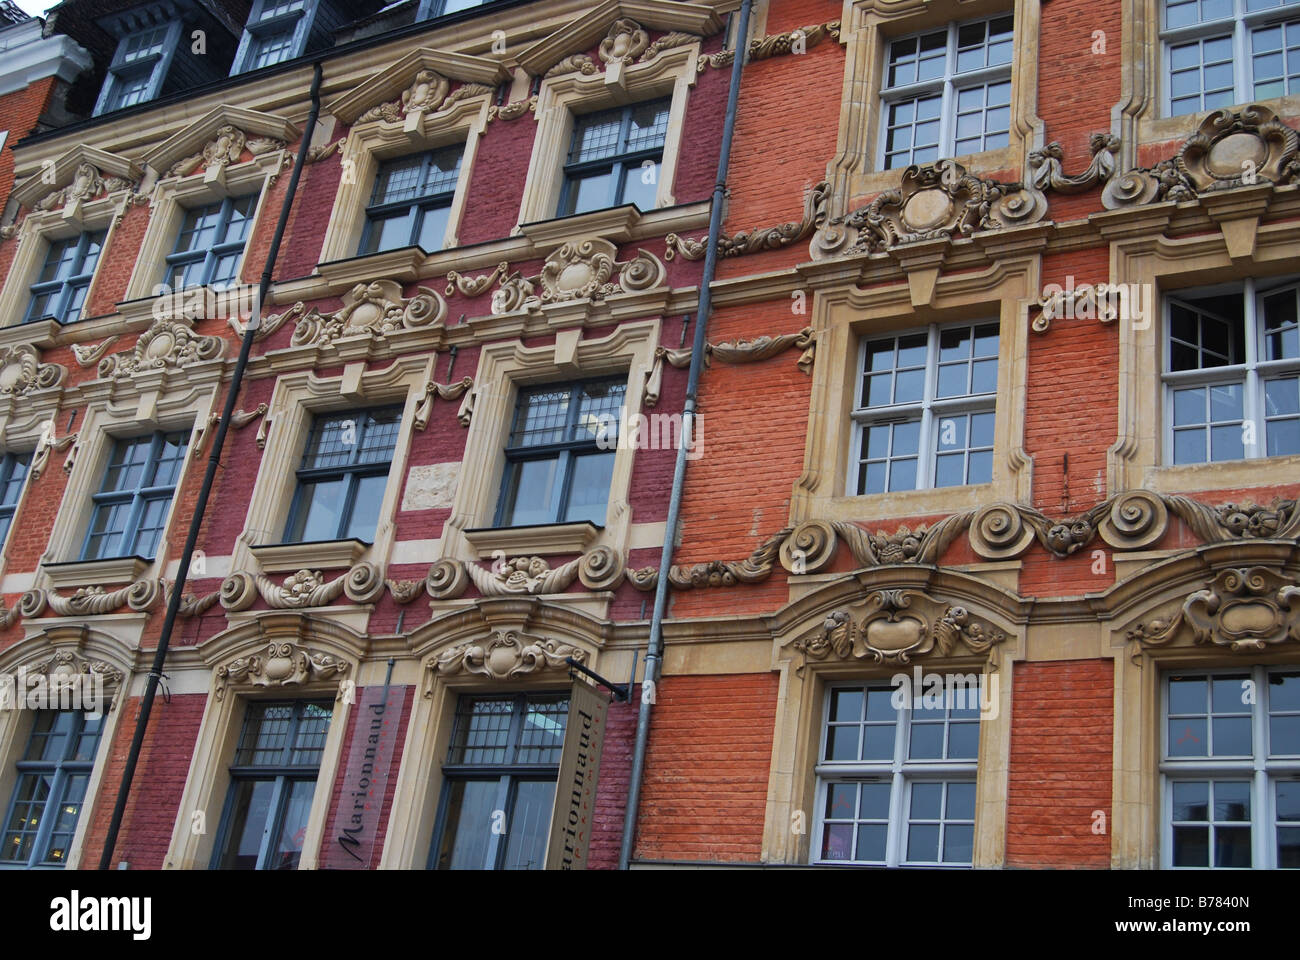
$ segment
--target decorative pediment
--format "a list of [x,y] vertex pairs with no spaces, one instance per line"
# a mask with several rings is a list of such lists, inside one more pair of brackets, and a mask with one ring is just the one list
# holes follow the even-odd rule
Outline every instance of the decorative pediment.
[[[390,280],[378,280],[362,284],[357,284],[342,297],[343,305],[336,311],[322,314],[314,306],[298,320],[291,341],[292,346],[328,346],[340,338],[367,334],[378,338],[395,331],[420,329],[441,324],[446,316],[446,303],[436,291],[421,286],[414,297],[404,298],[401,284]],[[279,317],[271,318],[277,327],[283,320]]]
[[1300,586],[1266,567],[1224,569],[1202,589],[1189,595],[1175,614],[1151,618],[1127,631],[1127,639],[1136,644],[1135,657],[1145,649],[1183,643],[1206,644],[1225,648],[1234,653],[1256,653],[1287,641],[1300,642]]
[[1285,124],[1268,107],[1252,104],[1237,111],[1226,109],[1213,112],[1206,116],[1195,133],[1183,144],[1175,155],[1148,168],[1135,168],[1109,182],[1102,196],[1103,205],[1110,210],[1166,201],[1186,201],[1205,193],[1264,183],[1280,185],[1300,182],[1299,133]]
[[578,647],[547,638],[533,636],[513,630],[497,630],[486,640],[465,641],[444,651],[429,662],[428,669],[433,675],[448,676],[463,672],[490,677],[495,680],[508,680],[547,670],[564,668],[569,657],[578,662],[586,661],[586,652]]
[[236,657],[216,667],[216,694],[218,700],[223,699],[228,685],[247,685],[255,687],[281,688],[344,677],[351,671],[351,664],[330,653],[289,641],[272,642],[260,653]]
[[[329,104],[328,111],[346,125],[380,118],[394,123],[415,112],[434,113],[467,96],[491,91],[511,77],[498,60],[464,54],[421,48],[405,56]],[[471,94],[450,90],[455,82],[475,88]]]
[[[599,68],[585,52],[599,46],[599,57],[606,67],[650,59],[663,49],[694,38],[710,36],[722,29],[722,24],[715,11],[704,5],[663,0],[607,0],[521,52],[517,59],[521,67],[531,75],[538,76],[556,72],[553,68],[567,60],[563,72],[578,70],[585,73],[596,73]],[[649,41],[648,30],[678,35],[667,43]]]
[[984,655],[1007,639],[1006,635],[962,606],[950,604],[915,589],[884,589],[871,592],[862,600],[831,612],[820,626],[793,640],[791,646],[803,655],[804,661],[829,659],[869,661],[876,663],[908,664],[915,658],[931,655],[945,657],[966,654]]
[[21,396],[36,390],[57,386],[63,382],[67,372],[66,368],[58,364],[41,362],[39,353],[31,346],[24,344],[8,346],[0,356],[0,395]]
[[123,190],[131,189],[138,183],[142,171],[138,164],[110,153],[83,145],[71,149],[30,177],[12,191],[12,196],[23,208],[45,211],[72,206]]
[[167,319],[157,321],[142,334],[131,349],[104,357],[99,363],[97,370],[98,378],[122,380],[153,370],[183,369],[193,364],[221,357],[226,343],[220,337],[199,335],[183,322]]
[[447,295],[457,291],[466,296],[478,296],[498,281],[492,295],[492,313],[499,314],[523,310],[535,310],[545,304],[567,302],[584,299],[601,300],[610,295],[640,292],[656,288],[665,282],[666,268],[658,258],[642,248],[628,261],[617,260],[617,248],[608,240],[590,237],[562,244],[547,257],[539,274],[527,278],[518,271],[511,272],[508,263],[501,263],[489,274],[470,278],[453,271],[447,275]]
[[979,231],[995,230],[1037,222],[1044,217],[1048,203],[1039,189],[1019,183],[1004,183],[967,172],[962,165],[946,157],[932,164],[908,166],[903,172],[900,187],[881,193],[864,208],[828,221],[812,244],[816,254],[831,256],[879,251],[927,240],[960,238]]
[[255,156],[281,149],[298,138],[299,129],[284,117],[222,104],[187,126],[145,155],[144,160],[163,177],[188,176],[203,168],[207,177],[216,178],[228,167],[237,164],[245,150]]

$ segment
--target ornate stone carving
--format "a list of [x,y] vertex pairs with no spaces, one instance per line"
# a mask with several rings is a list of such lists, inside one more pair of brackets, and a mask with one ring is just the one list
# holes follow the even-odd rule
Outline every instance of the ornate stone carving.
[[34,390],[45,389],[61,384],[67,373],[66,368],[58,364],[41,362],[39,353],[30,345],[18,344],[6,348],[0,356],[0,395],[21,396]]
[[1049,143],[1046,147],[1030,152],[1028,159],[1029,167],[1033,170],[1032,179],[1034,187],[1043,192],[1050,190],[1065,194],[1080,193],[1098,184],[1107,182],[1115,172],[1115,158],[1120,146],[1120,139],[1114,135],[1097,133],[1090,137],[1091,163],[1082,173],[1072,176],[1065,175],[1062,163],[1064,152],[1059,142]]
[[[822,181],[811,188],[805,196],[804,211],[800,221],[781,224],[777,226],[739,232],[730,236],[720,236],[718,243],[718,256],[723,257],[737,257],[765,250],[780,249],[806,238],[826,222],[830,187],[829,181]],[[688,239],[671,232],[665,238],[666,248],[665,259],[671,260],[679,256],[688,260],[701,260],[706,254],[706,238]]]
[[435,599],[454,599],[462,595],[471,582],[483,597],[553,594],[563,592],[577,579],[589,590],[608,590],[616,588],[622,581],[625,574],[624,562],[610,547],[600,546],[554,569],[541,557],[516,557],[494,563],[491,569],[485,569],[476,563],[447,559],[439,561],[432,566],[425,582],[427,592]]
[[[722,362],[733,364],[751,363],[769,359],[792,347],[801,351],[796,365],[804,373],[810,376],[815,359],[816,340],[813,328],[807,327],[797,333],[772,336],[767,335],[751,338],[706,345],[705,360],[706,364],[715,358]],[[658,402],[662,387],[663,368],[665,364],[681,369],[690,366],[691,349],[671,349],[660,347],[655,352],[654,363],[646,375],[644,402],[647,407],[654,407]]]
[[537,95],[533,95],[526,99],[512,102],[498,106],[494,104],[489,107],[488,116],[489,121],[499,119],[506,121],[517,119],[530,112],[535,112],[538,101]]
[[388,579],[386,583],[391,594],[396,602],[404,605],[413,601],[425,589],[426,580],[396,580]]
[[506,277],[509,273],[509,262],[500,262],[491,273],[475,277],[469,277],[456,271],[450,271],[447,275],[447,284],[444,292],[447,296],[451,296],[458,291],[462,296],[471,297],[477,297],[490,288],[493,283]]
[[703,73],[708,67],[719,68],[731,65],[734,61],[735,53],[733,48],[709,55],[700,55],[697,59],[696,69],[698,73]]
[[[711,561],[689,565],[673,565],[669,572],[669,584],[679,590],[710,587],[730,587],[742,583],[756,583],[767,579],[772,573],[783,542],[794,528],[786,528],[771,536],[756,548],[750,556],[740,561]],[[630,578],[635,588],[644,591],[654,590],[658,580],[657,568],[647,567],[631,573]]]
[[1169,498],[1143,490],[1127,492],[1102,502],[1080,515],[1054,520],[1029,506],[1007,503],[996,503],[978,510],[971,524],[971,544],[977,553],[987,559],[1009,559],[1019,556],[1035,539],[1056,556],[1065,557],[1089,544],[1099,532],[1109,546],[1127,550],[1139,549],[1158,541],[1166,531]]
[[220,358],[225,346],[225,341],[216,336],[199,336],[183,322],[161,318],[140,335],[132,349],[104,357],[99,363],[97,373],[101,379],[124,379],[153,370],[168,368],[179,370],[198,362]]
[[693,239],[681,237],[674,233],[668,233],[665,238],[666,248],[665,259],[670,261],[679,256],[686,260],[698,260],[703,259],[706,253],[706,238]]
[[616,62],[631,63],[646,50],[649,44],[648,34],[638,23],[631,19],[623,18],[612,23],[606,36],[599,45],[598,54],[601,60],[607,64]]
[[802,52],[829,37],[838,40],[840,35],[840,20],[836,20],[821,24],[814,24],[801,27],[789,33],[771,35],[749,41],[748,59],[752,61],[790,53],[794,51]]
[[434,599],[453,599],[462,595],[469,584],[465,565],[461,561],[450,559],[443,559],[432,564],[425,580],[426,592]]
[[794,640],[791,646],[804,655],[804,662],[828,658],[867,660],[877,663],[908,664],[914,658],[934,654],[943,658],[961,652],[962,645],[972,654],[986,654],[1008,638],[1001,631],[974,616],[965,608],[938,600],[921,591],[908,589],[875,590],[861,601],[830,613],[820,627]]
[[851,522],[814,520],[798,525],[781,547],[781,561],[786,570],[798,574],[816,573],[826,569],[834,558],[838,540],[844,540],[859,567],[870,567],[905,563],[934,564],[955,538],[968,528],[974,511],[966,511],[943,519],[931,525],[921,525],[914,531],[905,525],[890,535],[882,531],[873,534]]
[[164,584],[158,580],[143,580],[110,592],[98,585],[79,588],[69,597],[64,597],[54,590],[45,591],[45,602],[57,616],[89,616],[107,614],[126,604],[131,610],[141,612],[150,609],[164,590]]
[[[77,442],[79,431],[57,439],[50,436],[42,437],[35,450],[29,470],[32,479],[38,479],[43,473],[48,463],[49,456],[52,451],[62,452],[72,446]],[[70,472],[70,467],[65,463],[65,472]]]
[[[414,428],[421,431],[425,430],[430,419],[435,398],[445,400],[454,400],[466,394],[473,385],[473,377],[465,376],[458,382],[447,384],[442,384],[431,381],[427,384],[424,395],[417,407],[414,420]],[[463,403],[457,417],[463,426],[469,426],[469,416],[465,408],[465,403]]]
[[221,589],[221,603],[224,608],[231,611],[244,611],[254,604],[259,595],[271,609],[297,609],[327,605],[344,593],[356,604],[372,603],[382,594],[385,584],[378,567],[368,562],[361,562],[352,567],[348,572],[326,583],[320,571],[300,570],[286,578],[283,584],[277,584],[268,577],[241,572],[233,573],[223,581]]
[[203,146],[199,153],[178,160],[167,171],[166,177],[184,177],[195,173],[201,168],[208,172],[219,171],[239,163],[245,148],[255,156],[285,148],[286,144],[283,140],[261,137],[251,139],[240,129],[230,124],[225,124],[217,129],[215,136]]
[[97,364],[111,347],[120,340],[120,335],[113,335],[98,344],[73,344],[72,349],[75,359],[79,366],[83,368],[88,368]]
[[1267,107],[1253,104],[1236,111],[1225,109],[1208,114],[1197,130],[1172,157],[1147,168],[1136,168],[1108,182],[1101,198],[1106,209],[1117,209],[1165,201],[1183,201],[1193,199],[1199,194],[1258,183],[1287,184],[1300,180],[1300,158],[1297,153],[1300,135],[1284,123]]
[[[568,658],[585,663],[586,653],[579,648],[550,639],[532,636],[511,630],[495,632],[487,641],[468,641],[450,648],[430,661],[428,668],[434,675],[453,675],[463,672],[486,676],[496,680],[507,680],[549,669],[563,668]],[[433,695],[431,689],[425,692],[426,697]]]
[[403,297],[401,284],[390,280],[379,280],[364,284],[357,284],[343,296],[343,305],[339,310],[323,315],[313,307],[297,322],[291,341],[292,346],[328,346],[343,337],[365,334],[381,337],[393,331],[429,327],[442,323],[446,313],[446,303],[435,291],[421,286],[416,296],[408,299]]
[[105,193],[111,193],[132,188],[134,182],[120,177],[103,177],[99,169],[89,163],[81,163],[77,168],[71,180],[66,186],[53,190],[35,203],[35,209],[39,211],[47,211],[61,208],[67,205],[93,199]]
[[824,256],[876,251],[925,240],[967,236],[975,232],[1038,222],[1046,213],[1046,199],[1036,188],[1018,183],[1003,183],[968,173],[963,166],[950,159],[941,159],[933,164],[908,166],[903,172],[900,187],[881,193],[866,207],[829,221],[814,242],[815,251]]
[[1182,496],[1168,495],[1163,498],[1169,509],[1182,519],[1203,541],[1212,542],[1233,539],[1291,539],[1300,537],[1300,510],[1295,499],[1273,499],[1271,506],[1227,504],[1213,507]]
[[341,155],[347,138],[345,137],[327,143],[310,147],[305,162],[310,164],[322,161],[337,153]]
[[576,72],[586,75],[593,75],[600,72],[600,68],[590,56],[584,53],[578,53],[564,58],[552,66],[543,75],[544,79],[572,72]]
[[1142,649],[1166,645],[1177,639],[1189,636],[1194,643],[1225,647],[1234,653],[1256,653],[1288,640],[1300,642],[1300,587],[1266,567],[1224,569],[1203,589],[1190,594],[1174,616],[1159,616],[1139,624],[1127,632],[1127,639],[1136,644],[1134,659],[1139,656]]
[[352,665],[328,653],[286,641],[269,644],[263,652],[233,659],[217,667],[215,693],[217,699],[222,700],[229,685],[234,684],[276,688],[295,686],[344,676],[350,672]]
[[220,589],[198,597],[192,593],[184,595],[178,608],[178,615],[185,618],[199,617],[216,604],[221,598]]
[[29,676],[36,674],[43,674],[47,677],[50,687],[57,689],[78,682],[84,682],[85,678],[99,679],[107,686],[117,686],[123,681],[124,675],[121,670],[102,660],[89,660],[70,650],[59,650],[42,660],[24,667],[24,672]]
[[687,45],[694,42],[699,38],[692,34],[675,31],[663,35],[648,45],[641,53],[638,58],[638,62],[646,62],[653,59],[661,52],[665,50]]

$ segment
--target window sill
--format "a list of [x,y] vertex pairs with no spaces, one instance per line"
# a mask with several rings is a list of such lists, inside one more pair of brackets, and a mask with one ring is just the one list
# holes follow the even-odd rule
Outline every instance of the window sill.
[[57,320],[48,319],[14,324],[0,329],[0,349],[25,344],[30,345],[38,349],[46,349],[55,345],[63,327]]
[[137,556],[46,564],[42,564],[41,568],[51,585],[56,588],[90,586],[119,583],[134,583],[152,565],[153,561]]
[[1177,493],[1265,487],[1293,483],[1300,474],[1300,455],[1283,455],[1270,457],[1206,463],[1147,467],[1143,484],[1144,488],[1163,493]]
[[265,573],[296,572],[302,569],[340,569],[353,567],[370,546],[356,538],[346,540],[255,546],[250,549]]
[[828,501],[826,515],[818,514],[818,519],[857,521],[884,522],[893,518],[903,518],[930,515],[950,514],[962,510],[984,506],[996,499],[1010,499],[996,482],[988,484],[942,487],[873,494],[834,497]]
[[318,264],[317,271],[333,288],[349,287],[358,283],[368,283],[378,278],[388,279],[403,283],[410,283],[417,279],[418,268],[425,262],[428,256],[418,247],[410,246]]
[[631,239],[634,231],[644,214],[633,203],[519,225],[519,232],[531,241],[539,255],[544,256],[576,237],[597,237],[618,244],[626,243]]
[[465,537],[481,556],[488,557],[499,550],[510,556],[528,555],[581,554],[587,552],[603,529],[588,521],[574,523],[471,529],[464,532]]

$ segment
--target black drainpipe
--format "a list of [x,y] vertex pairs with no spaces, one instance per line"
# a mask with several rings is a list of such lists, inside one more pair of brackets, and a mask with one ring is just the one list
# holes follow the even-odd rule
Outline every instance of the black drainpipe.
[[98,869],[109,870],[138,761],[178,613],[191,562],[240,388],[272,280],[272,273],[290,214],[301,174],[314,132],[320,109],[321,63],[313,64],[313,77],[310,90],[311,106],[276,228],[261,277],[256,308],[258,312],[246,326],[222,415],[217,425],[202,486],[199,492],[176,578],[171,590],[165,619],[145,691],[140,706],[133,737]]
[[[668,574],[672,563],[686,469],[688,439],[694,439],[696,397],[707,341],[706,333],[711,309],[711,286],[715,275],[727,176],[743,66],[746,57],[751,0],[744,0],[741,10],[715,185],[711,204],[709,229],[683,416],[682,439],[677,454],[664,540],[656,586],[644,675],[646,681],[657,682],[663,655],[663,624],[669,592]],[[619,860],[619,870],[628,869],[633,849],[649,731],[652,704],[646,698],[642,688]]]

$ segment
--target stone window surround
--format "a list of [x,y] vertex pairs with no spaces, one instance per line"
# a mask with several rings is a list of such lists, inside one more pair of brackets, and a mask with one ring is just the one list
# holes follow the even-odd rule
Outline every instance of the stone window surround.
[[[926,673],[980,673],[989,662],[987,656],[928,657],[912,663],[871,665],[853,661],[807,660],[800,675],[790,641],[821,622],[828,607],[822,603],[794,626],[779,633],[773,641],[773,668],[779,676],[761,860],[766,863],[810,864],[818,792],[815,768],[825,720],[826,689],[834,682],[888,682],[896,673],[911,675],[917,665]],[[992,673],[998,678],[996,718],[982,718],[979,738],[973,867],[1001,867],[1005,856],[1006,800],[1009,767],[1014,660],[1021,656],[1024,639],[1010,636],[995,654],[1002,665]],[[963,606],[1005,630],[1007,626],[1002,617],[970,602],[969,587],[961,591]],[[864,584],[854,596],[896,585],[874,579],[870,586]],[[798,835],[791,830],[796,812],[803,812],[804,833]],[[969,585],[977,584],[961,574],[947,573]],[[957,595],[957,590],[937,589],[936,594]],[[987,592],[990,587],[979,583],[974,589]]]
[[492,95],[486,94],[456,101],[451,107],[433,114],[419,114],[420,126],[409,130],[406,125],[375,120],[353,126],[343,147],[344,170],[352,169],[340,182],[319,257],[323,264],[357,257],[366,221],[366,208],[372,194],[380,161],[407,156],[458,143],[464,143],[457,183],[449,214],[444,250],[457,247],[479,140],[486,131]]
[[[812,314],[818,349],[809,402],[810,418],[803,473],[792,492],[789,523],[796,524],[813,519],[852,520],[948,513],[958,509],[976,508],[994,500],[1028,501],[1033,463],[1023,449],[1024,409],[1027,372],[1027,303],[1036,301],[1041,263],[1037,254],[1003,259],[985,271],[936,278],[929,303],[915,303],[909,285],[922,271],[913,271],[908,281],[864,288],[852,285],[816,290]],[[847,494],[851,452],[854,444],[852,411],[861,374],[859,344],[864,336],[898,333],[935,322],[973,321],[997,317],[1000,321],[993,479],[991,483],[857,496]]]
[[[52,422],[58,428],[57,417],[60,411],[59,395],[39,398],[25,397],[0,397],[0,456],[7,453],[32,454],[32,461],[15,509],[15,519],[20,515],[35,478],[31,472],[41,448],[49,443],[45,425]],[[0,581],[4,576],[8,565],[6,543],[0,543]],[[50,469],[47,461],[45,469]]]
[[268,212],[266,198],[271,181],[280,174],[285,153],[282,149],[255,157],[251,160],[224,168],[222,177],[209,178],[203,171],[189,176],[164,179],[156,183],[150,196],[150,218],[123,301],[139,300],[156,296],[164,283],[166,256],[173,252],[186,211],[190,207],[255,193],[259,198],[236,276],[242,279],[247,262],[247,253],[268,218],[276,216],[274,211]]
[[540,670],[522,679],[498,680],[462,671],[449,675],[431,672],[430,665],[444,652],[462,642],[513,630],[525,635],[539,634],[584,651],[587,666],[600,672],[600,638],[583,630],[581,621],[570,612],[539,604],[540,609],[527,611],[522,621],[517,611],[484,616],[480,606],[471,615],[453,614],[419,628],[410,638],[411,648],[421,667],[402,751],[402,762],[399,770],[379,869],[426,869],[436,826],[443,785],[441,768],[448,754],[458,696],[469,694],[508,694],[569,691],[571,684],[564,669]]
[[[334,699],[334,708],[322,755],[298,869],[315,869],[321,850],[325,826],[337,779],[345,733],[351,721],[350,698],[340,695],[346,681],[358,682],[358,669],[366,647],[366,638],[342,625],[297,613],[281,613],[243,621],[202,644],[197,653],[211,669],[206,703],[163,869],[208,869],[229,794],[229,769],[242,727],[246,705],[254,700]],[[325,652],[347,665],[343,675],[294,685],[260,686],[246,682],[220,683],[217,668],[237,658],[263,654],[270,643],[287,643]],[[191,811],[205,811],[208,831],[198,836],[192,831]]]
[[945,0],[937,4],[923,0],[853,0],[840,39],[846,46],[845,74],[835,158],[828,166],[833,195],[839,204],[847,204],[851,198],[869,196],[897,186],[900,169],[879,170],[882,129],[881,91],[888,41],[945,24],[1004,14],[1010,9],[1015,19],[1009,146],[955,158],[973,172],[1023,171],[1029,152],[1042,144],[1042,123],[1037,116],[1038,49],[1041,0]]
[[[1163,291],[1200,287],[1249,275],[1257,277],[1280,277],[1295,273],[1294,249],[1300,238],[1300,223],[1283,221],[1262,225],[1248,217],[1222,221],[1222,230],[1174,239],[1164,236],[1159,225],[1148,234],[1113,240],[1110,245],[1110,283],[1139,284],[1151,291],[1152,317],[1145,326],[1119,321],[1119,382],[1117,439],[1108,452],[1107,496],[1140,487],[1167,493],[1264,487],[1292,482],[1300,471],[1300,455],[1293,455],[1175,466],[1162,464],[1165,426],[1162,415],[1164,399],[1162,334],[1164,329]],[[1249,248],[1240,246],[1244,228],[1249,231]],[[1115,221],[1116,226],[1126,220],[1121,210]],[[1271,191],[1268,185],[1253,190]]]
[[[217,383],[223,364],[211,363],[209,371],[190,371],[187,391],[175,387],[160,396],[156,390],[148,390],[118,404],[107,398],[91,399],[77,425],[77,442],[67,455],[74,462],[36,579],[38,587],[92,585],[162,577],[170,557],[169,537],[174,531],[177,501],[195,466],[200,439],[217,399]],[[141,568],[139,561],[130,557],[86,562],[81,570],[81,550],[93,509],[91,496],[98,491],[115,440],[158,431],[192,430],[155,557]],[[45,565],[68,564],[56,573],[46,569]]]
[[[114,698],[113,706],[107,712],[78,821],[64,870],[75,870],[80,866],[85,841],[99,797],[103,777],[123,716],[131,717],[131,711],[119,709],[118,698],[130,691],[134,664],[132,650],[137,647],[146,615],[136,614],[125,617],[97,618],[94,629],[86,629],[84,620],[51,618],[38,621],[41,631],[7,648],[0,656],[0,673],[13,674],[21,667],[29,668],[60,651],[67,650],[84,660],[103,660],[123,673],[123,679],[115,688],[105,684],[105,692]],[[17,778],[15,765],[26,745],[37,712],[25,709],[1,709],[0,714],[0,802],[7,814]]]
[[[582,340],[582,328],[558,331],[555,344],[527,348],[518,340],[487,344],[482,347],[474,376],[474,408],[451,514],[444,527],[440,557],[458,559],[478,558],[480,554],[464,531],[492,527],[505,469],[504,452],[514,413],[518,387],[592,376],[625,374],[628,379],[624,404],[628,417],[642,409],[646,379],[654,366],[654,352],[659,343],[660,323],[658,319],[624,323],[605,338]],[[604,528],[587,547],[609,546],[620,556],[625,556],[633,519],[628,497],[636,450],[622,445],[616,451]],[[535,552],[540,548],[528,539],[529,529],[523,528],[516,534],[504,534],[519,544],[508,555]]]
[[1300,663],[1294,646],[1270,647],[1266,653],[1233,653],[1215,644],[1133,648],[1137,645],[1126,640],[1126,629],[1151,620],[1159,611],[1167,611],[1214,577],[1225,566],[1240,568],[1262,565],[1275,569],[1286,562],[1276,546],[1229,544],[1202,553],[1194,565],[1178,560],[1162,566],[1164,572],[1148,567],[1149,574],[1131,588],[1139,597],[1117,608],[1107,631],[1114,662],[1115,702],[1111,824],[1113,869],[1158,869],[1161,863],[1162,813],[1161,741],[1162,725],[1162,680],[1169,670],[1247,670],[1256,666],[1295,666]]
[[129,194],[124,190],[98,199],[78,204],[71,210],[32,211],[24,220],[13,242],[18,244],[12,264],[0,295],[0,317],[14,318],[10,326],[21,326],[31,301],[30,288],[42,269],[49,244],[74,237],[84,232],[105,229],[106,233],[94,274],[85,301],[87,305],[91,302],[118,225],[118,215],[122,213]]
[[534,117],[537,126],[519,213],[519,225],[556,219],[563,183],[563,170],[570,144],[575,114],[672,95],[656,200],[656,209],[676,205],[674,193],[676,172],[681,152],[688,94],[697,79],[696,62],[700,45],[697,41],[662,51],[650,61],[628,65],[615,74],[603,72],[587,75],[575,71],[542,80]]
[[[436,353],[431,356],[404,356],[383,369],[367,371],[365,362],[348,363],[340,377],[317,378],[311,370],[282,375],[276,381],[266,417],[266,439],[242,531],[235,540],[230,569],[271,572],[259,557],[257,547],[278,546],[283,543],[284,523],[297,487],[296,474],[314,415],[399,403],[405,404],[373,542],[347,565],[366,560],[383,567],[388,561],[395,537],[395,515],[411,449],[414,416],[437,357]],[[286,545],[275,552],[274,570],[320,567],[320,544]]]

